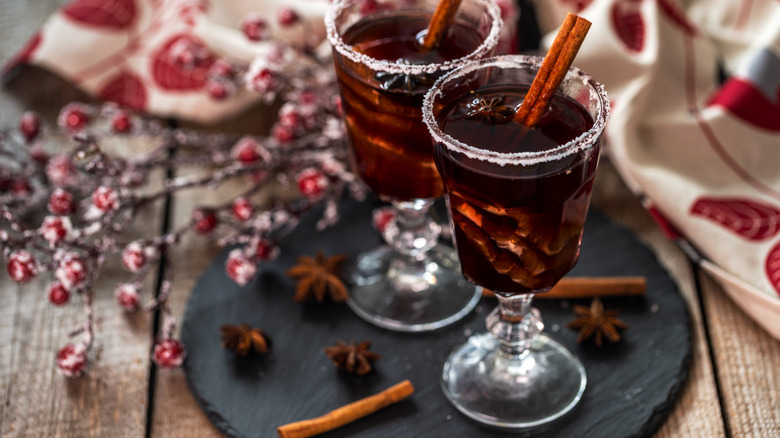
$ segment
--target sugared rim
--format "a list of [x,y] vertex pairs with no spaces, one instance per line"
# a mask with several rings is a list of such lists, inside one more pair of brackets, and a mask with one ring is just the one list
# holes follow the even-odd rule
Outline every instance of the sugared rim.
[[594,124],[589,130],[568,142],[553,149],[535,152],[502,153],[484,149],[464,143],[443,132],[435,119],[432,109],[434,99],[441,94],[441,88],[444,83],[459,78],[476,70],[484,67],[517,68],[529,66],[539,68],[543,59],[535,56],[517,55],[502,55],[467,64],[456,69],[439,78],[425,95],[423,103],[423,119],[434,141],[442,144],[452,151],[461,153],[471,158],[495,163],[501,165],[520,165],[527,166],[547,161],[554,161],[575,153],[589,149],[595,145],[595,141],[605,128],[610,112],[610,104],[604,87],[581,70],[575,67],[570,68],[569,75],[573,75],[584,83],[589,85],[591,93],[595,93],[600,103],[599,112],[595,117]]
[[345,43],[336,28],[336,19],[340,11],[353,4],[357,0],[335,0],[330,5],[325,15],[325,22],[328,41],[342,55],[354,62],[364,64],[373,70],[390,73],[411,74],[431,74],[440,71],[451,70],[470,61],[482,58],[488,54],[498,43],[502,22],[500,9],[494,0],[475,0],[479,4],[484,5],[492,20],[490,31],[482,43],[471,53],[463,57],[441,63],[437,63],[413,65],[396,63],[391,61],[377,59],[353,50],[351,46]]

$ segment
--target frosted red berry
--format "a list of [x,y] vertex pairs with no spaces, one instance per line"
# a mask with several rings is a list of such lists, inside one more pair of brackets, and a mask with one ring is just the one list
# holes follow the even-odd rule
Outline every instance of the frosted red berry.
[[54,276],[63,284],[61,285],[70,290],[81,286],[86,278],[87,274],[87,265],[80,255],[76,253],[67,253],[58,261]]
[[260,145],[254,138],[246,136],[236,142],[231,151],[231,156],[236,160],[244,164],[249,164],[257,162],[261,158],[260,151]]
[[131,273],[139,272],[146,262],[146,257],[145,250],[139,242],[131,242],[122,250],[121,259],[123,264]]
[[7,270],[9,277],[14,281],[18,283],[26,283],[36,276],[39,268],[36,260],[31,253],[25,250],[17,250],[8,256]]
[[41,146],[36,144],[31,147],[30,152],[30,157],[37,163],[42,165],[46,165],[49,160],[49,155],[47,151]]
[[252,88],[260,93],[266,93],[275,90],[279,83],[279,79],[277,73],[266,67],[261,67],[255,71],[251,70],[250,71],[249,81]]
[[302,117],[300,113],[296,108],[290,106],[286,106],[281,109],[279,113],[278,123],[283,125],[292,127],[296,128],[302,125]]
[[195,231],[201,234],[207,234],[213,231],[216,227],[218,223],[218,219],[214,210],[208,209],[197,209],[192,213],[193,226]]
[[30,185],[26,180],[20,179],[16,179],[11,182],[11,192],[18,197],[31,195],[32,189]]
[[283,26],[290,26],[298,22],[300,18],[297,12],[293,9],[289,7],[280,7],[277,12],[277,19],[279,24]]
[[255,41],[260,41],[266,39],[269,34],[269,28],[265,19],[256,14],[248,14],[241,22],[241,29],[248,40]]
[[265,239],[260,239],[255,247],[255,252],[254,256],[256,260],[260,261],[264,261],[272,259],[278,254],[278,247],[275,246],[271,240]]
[[20,119],[19,124],[19,130],[27,142],[34,140],[40,133],[40,119],[38,115],[33,112],[29,111],[24,113]]
[[234,77],[236,73],[236,69],[232,62],[228,59],[224,58],[217,58],[209,69],[209,75],[221,78],[230,79]]
[[217,100],[222,100],[226,98],[231,95],[233,90],[229,87],[227,83],[217,79],[208,79],[205,84],[204,87],[206,91],[212,99]]
[[136,312],[140,306],[140,296],[137,289],[134,285],[127,283],[121,283],[115,290],[115,296],[119,305],[127,312]]
[[113,115],[111,122],[112,127],[115,132],[120,133],[126,133],[130,131],[132,127],[132,122],[130,117],[128,113],[120,110]]
[[60,282],[56,281],[51,283],[48,289],[47,293],[49,301],[53,304],[57,306],[61,306],[65,304],[69,301],[70,297],[70,293]]
[[280,123],[276,123],[272,129],[272,134],[275,140],[282,144],[288,144],[292,142],[296,137],[296,130],[291,126]]
[[88,112],[82,105],[73,103],[65,106],[60,113],[58,120],[58,124],[67,131],[71,133],[77,133],[86,128],[89,123],[91,118]]
[[119,202],[118,195],[112,187],[100,186],[92,193],[91,198],[92,204],[99,210],[103,212],[108,212],[117,209],[119,206]]
[[243,222],[249,219],[252,215],[254,211],[254,207],[249,200],[243,197],[240,197],[235,199],[231,207],[231,211],[233,215],[238,221]]
[[152,359],[161,369],[173,369],[181,366],[186,355],[186,351],[183,345],[179,342],[173,339],[165,339],[155,344],[152,355]]
[[300,172],[296,177],[296,178],[300,192],[309,200],[315,200],[321,198],[324,194],[329,184],[328,178],[318,170],[313,168],[307,168]]
[[392,221],[394,221],[396,217],[396,213],[392,207],[380,207],[373,211],[372,218],[372,224],[376,230],[383,234]]
[[235,249],[230,252],[226,261],[225,267],[228,277],[241,286],[245,285],[254,278],[257,272],[257,267],[244,253],[241,249]]
[[45,170],[46,175],[52,184],[60,187],[68,185],[74,181],[76,169],[71,159],[66,155],[60,154],[54,156],[49,160]]
[[65,376],[71,378],[78,377],[85,373],[88,362],[86,350],[82,345],[67,344],[63,348],[59,350],[56,356],[56,364],[59,372]]
[[46,216],[43,221],[39,229],[39,232],[43,238],[53,246],[65,239],[72,228],[70,220],[66,217],[56,216]]
[[50,213],[57,215],[66,215],[71,213],[74,208],[73,196],[67,191],[61,188],[56,188],[49,197],[47,207]]

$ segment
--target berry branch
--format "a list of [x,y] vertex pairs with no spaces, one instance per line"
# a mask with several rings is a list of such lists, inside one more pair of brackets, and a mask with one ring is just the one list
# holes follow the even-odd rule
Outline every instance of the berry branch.
[[[62,108],[55,129],[44,129],[36,113],[24,113],[16,129],[0,130],[0,246],[10,279],[23,284],[38,276],[50,275],[47,297],[53,305],[66,306],[74,294],[84,301],[84,322],[70,334],[73,339],[56,353],[58,371],[71,378],[85,373],[94,339],[93,302],[96,294],[106,292],[94,288],[102,266],[111,257],[119,257],[129,276],[112,290],[120,307],[129,312],[160,309],[162,320],[151,357],[161,369],[180,366],[187,351],[175,337],[176,321],[168,302],[174,280],[170,251],[187,232],[215,236],[219,245],[231,248],[225,267],[227,276],[240,285],[248,283],[279,251],[277,243],[296,227],[301,216],[315,207],[325,206],[317,228],[324,228],[338,221],[338,200],[347,193],[360,200],[367,191],[349,170],[336,83],[329,60],[319,61],[308,44],[300,47],[268,40],[260,18],[250,17],[243,26],[248,39],[265,41],[272,49],[248,65],[223,60],[212,67],[213,75],[226,90],[241,86],[262,93],[269,100],[282,100],[278,116],[269,136],[253,136],[170,128],[159,121],[111,104],[93,105],[75,102]],[[189,221],[178,229],[129,241],[125,234],[140,215],[155,202],[185,190],[213,189],[230,180],[240,180],[246,189],[236,197],[215,206],[198,206]],[[114,155],[103,144],[130,141],[140,137],[156,142],[147,153],[129,158]],[[265,205],[256,201],[258,192],[272,184],[300,192],[293,200]],[[158,263],[166,268],[158,294],[142,305],[143,283]],[[278,18],[289,26],[300,21],[294,11],[287,11]],[[175,176],[155,185],[150,176],[168,171]],[[214,93],[207,83],[204,87],[216,99],[228,94]],[[193,176],[193,169],[209,168],[208,173]]]

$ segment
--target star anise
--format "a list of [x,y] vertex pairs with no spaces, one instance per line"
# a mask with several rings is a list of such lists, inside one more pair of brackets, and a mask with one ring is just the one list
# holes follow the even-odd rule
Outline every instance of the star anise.
[[340,277],[343,264],[346,259],[345,255],[336,255],[326,258],[322,251],[318,251],[315,257],[304,256],[298,257],[298,264],[287,271],[287,275],[298,279],[294,297],[295,301],[302,302],[312,298],[318,302],[323,302],[327,294],[333,302],[342,302],[347,300],[348,294],[345,286]]
[[246,324],[242,324],[238,326],[226,324],[220,327],[222,342],[223,347],[232,351],[241,356],[245,356],[252,351],[259,353],[267,353],[270,349],[272,341],[264,331],[256,328],[252,328]]
[[373,363],[380,359],[380,355],[370,350],[371,345],[370,341],[363,341],[357,344],[353,341],[348,344],[338,339],[334,346],[325,347],[325,353],[340,370],[360,375],[364,375],[371,371]]
[[510,107],[504,104],[504,97],[493,97],[489,100],[481,97],[476,97],[466,105],[467,110],[466,114],[466,118],[471,119],[476,119],[487,124],[503,124],[508,122],[512,117],[514,110]]
[[630,327],[618,318],[619,312],[615,310],[605,310],[602,303],[599,298],[594,298],[590,307],[578,305],[574,306],[574,312],[578,317],[574,320],[568,323],[566,327],[579,331],[577,342],[582,342],[592,337],[597,346],[601,346],[605,337],[611,344],[620,340],[619,330],[624,330]]
[[[433,79],[430,75],[420,74],[397,73],[383,72],[377,72],[374,78],[380,82],[380,88],[387,91],[400,89],[409,92],[414,91],[420,87],[428,87],[433,84]],[[409,65],[413,65],[407,60],[402,58],[395,61],[396,64]]]

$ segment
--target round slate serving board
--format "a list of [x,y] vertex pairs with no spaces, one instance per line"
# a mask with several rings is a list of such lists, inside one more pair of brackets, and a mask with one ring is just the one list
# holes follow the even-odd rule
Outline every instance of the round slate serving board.
[[[321,212],[312,212],[284,241],[279,259],[262,266],[259,276],[242,288],[225,277],[224,264],[228,250],[222,252],[205,271],[194,288],[182,323],[182,339],[189,351],[184,366],[189,386],[205,413],[220,431],[231,437],[275,437],[278,425],[318,416],[409,378],[416,390],[412,397],[356,422],[321,436],[375,438],[444,438],[508,436],[507,432],[488,429],[466,418],[447,402],[439,384],[440,367],[452,349],[465,341],[469,334],[484,331],[484,318],[497,302],[486,298],[464,320],[434,332],[418,334],[392,332],[373,326],[354,315],[345,304],[299,304],[292,300],[295,283],[283,273],[302,255],[312,255],[319,249],[328,255],[347,254],[352,259],[357,253],[380,244],[380,237],[369,225],[373,202],[345,200],[341,205],[342,221],[321,233],[313,230]],[[591,210],[586,226],[580,259],[571,276],[646,276],[647,296],[604,299],[605,308],[621,310],[621,319],[631,326],[619,343],[600,348],[576,342],[576,333],[565,328],[575,304],[589,304],[589,300],[535,300],[546,324],[545,331],[569,348],[585,363],[589,382],[582,401],[569,414],[548,425],[511,434],[515,436],[596,437],[634,437],[651,435],[667,417],[688,374],[691,346],[688,313],[676,286],[648,248],[632,234]],[[360,378],[338,371],[322,351],[337,340],[371,340],[372,350],[382,355],[373,372]],[[220,325],[244,323],[265,330],[274,341],[270,354],[241,357],[221,348]]]

